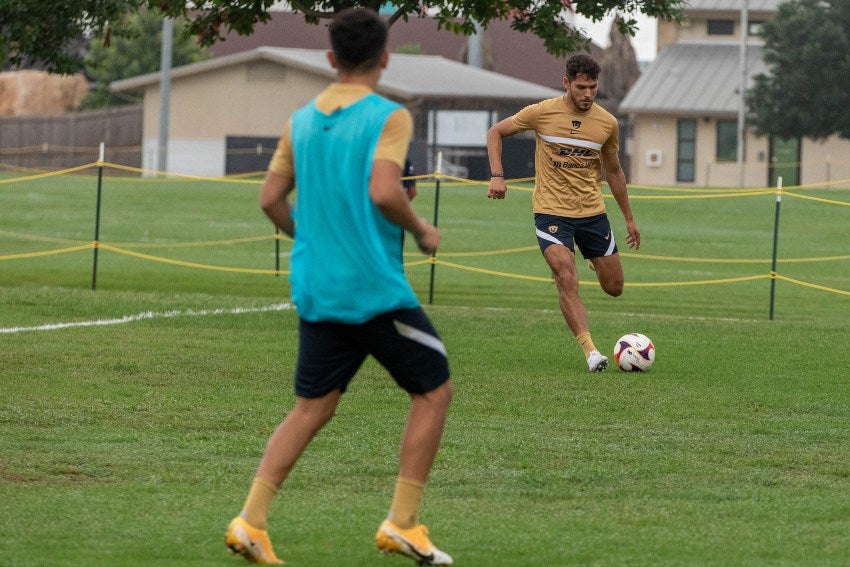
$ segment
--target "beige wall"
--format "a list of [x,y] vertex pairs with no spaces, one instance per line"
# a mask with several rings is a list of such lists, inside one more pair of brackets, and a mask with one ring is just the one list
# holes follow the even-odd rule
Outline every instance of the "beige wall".
[[[679,41],[740,41],[740,12],[717,12],[709,14],[689,14],[681,26],[677,23],[659,20],[657,28],[657,51],[659,52],[665,47]],[[707,31],[707,22],[710,19],[733,20],[733,35],[709,35]],[[749,12],[747,21],[766,21],[774,18],[776,14],[771,14],[755,12]],[[751,35],[750,40],[755,38]]]
[[[632,115],[633,137],[626,143],[631,160],[630,185],[662,186],[679,185],[690,186],[739,187],[740,172],[737,161],[729,162],[717,162],[716,157],[716,118],[696,117],[697,132],[695,176],[694,183],[680,183],[676,181],[677,135],[677,116],[657,115]],[[800,168],[802,185],[831,183],[839,187],[850,187],[850,141],[834,136],[825,141],[817,142],[807,139],[802,141]],[[769,147],[767,138],[754,136],[750,133],[747,137],[744,173],[746,187],[755,188],[768,187],[769,177],[768,167]],[[660,156],[660,166],[654,167],[647,164],[648,151]]]
[[817,142],[809,140],[804,140],[801,150],[801,185],[839,182],[834,185],[845,188],[850,187],[850,140],[841,139],[837,136],[833,136],[826,140]]
[[673,22],[668,22],[659,18],[657,25],[657,46],[656,53],[660,53],[663,48],[677,42],[679,37],[679,26]]
[[[696,144],[695,181],[688,183],[681,183],[676,181],[677,140],[677,116],[659,115],[632,115],[634,127],[633,136],[628,146],[632,161],[630,184],[660,186],[680,185],[689,186],[724,186],[735,187],[739,186],[740,172],[737,161],[729,162],[717,162],[716,157],[716,139],[717,119],[712,117],[693,117],[696,121]],[[744,174],[746,187],[764,187],[767,183],[767,162],[768,148],[766,139],[748,135]],[[660,156],[660,166],[649,166],[647,155],[651,152]]]
[[[691,15],[680,25],[662,20],[658,21],[657,41],[658,51],[671,44],[682,41],[728,41],[740,39],[740,16],[736,14],[719,13],[708,18],[707,17]],[[734,21],[733,35],[708,35],[707,30],[707,19],[730,19]]]
[[[631,139],[627,141],[627,150],[631,158],[631,168],[630,177],[627,181],[631,184],[652,185],[669,185],[675,181],[676,123],[675,117],[657,116],[642,116],[632,115],[633,135]],[[649,152],[654,152],[660,158],[654,162],[659,165],[653,167],[647,164],[647,156]]]
[[[280,136],[285,121],[293,111],[310,100],[332,81],[295,69],[264,61],[254,61],[246,64],[223,68],[172,80],[170,97],[169,138],[215,139],[219,140],[229,135]],[[160,96],[159,85],[155,84],[145,89],[143,137],[147,139],[158,138]]]
[[[207,176],[222,176],[225,172],[227,136],[258,136],[279,137],[289,116],[323,90],[332,80],[293,68],[262,60],[256,60],[175,79],[171,82],[167,171],[173,173]],[[143,103],[143,145],[142,168],[149,170],[160,169],[158,157],[160,110],[160,91],[158,83],[145,88]]]

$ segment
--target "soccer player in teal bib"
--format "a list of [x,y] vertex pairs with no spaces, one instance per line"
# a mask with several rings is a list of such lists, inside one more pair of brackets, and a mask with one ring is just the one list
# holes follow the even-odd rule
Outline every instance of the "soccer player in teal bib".
[[[225,537],[227,547],[250,561],[267,564],[281,563],[273,549],[266,527],[269,505],[308,444],[331,418],[349,383],[367,356],[373,356],[411,397],[411,408],[401,441],[398,476],[388,515],[378,529],[375,542],[379,551],[406,555],[425,565],[450,565],[453,559],[430,542],[427,528],[418,521],[420,500],[438,448],[452,394],[446,349],[403,274],[402,244],[404,230],[411,233],[422,253],[433,254],[441,238],[436,228],[415,214],[400,181],[412,132],[412,117],[407,109],[374,93],[387,60],[387,27],[374,11],[352,7],[337,13],[329,27],[332,50],[327,55],[338,76],[335,82],[289,118],[260,193],[260,206],[274,224],[294,239],[290,265],[291,294],[299,315],[299,347],[295,375],[296,404],[270,437],[241,513],[228,526]],[[294,189],[298,192],[294,205],[289,201]]]

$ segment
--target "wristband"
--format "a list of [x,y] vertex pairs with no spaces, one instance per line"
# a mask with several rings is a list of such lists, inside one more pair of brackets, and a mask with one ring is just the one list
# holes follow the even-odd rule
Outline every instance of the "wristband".
[[491,178],[496,177],[504,177],[504,174],[502,173],[491,173],[490,176]]

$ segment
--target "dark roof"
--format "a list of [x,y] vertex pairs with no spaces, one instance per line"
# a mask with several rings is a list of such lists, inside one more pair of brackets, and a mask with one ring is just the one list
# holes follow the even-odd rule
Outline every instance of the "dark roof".
[[[620,111],[630,113],[724,115],[735,115],[739,107],[739,94],[742,71],[740,65],[740,42],[713,42],[683,42],[671,45],[663,50],[655,61],[640,77],[620,104]],[[747,49],[748,89],[752,86],[752,75],[768,72],[762,60],[763,46],[750,43]]]
[[[562,91],[566,57],[558,58],[546,52],[542,40],[531,32],[523,33],[511,29],[508,21],[492,21],[484,32],[484,59],[486,68],[501,74]],[[327,20],[322,20],[318,25],[306,24],[303,15],[290,12],[272,12],[270,22],[256,25],[251,36],[241,36],[232,32],[225,34],[225,41],[214,44],[210,49],[214,56],[229,55],[263,46],[300,48],[328,50]],[[391,25],[388,44],[390,52],[406,45],[418,45],[423,55],[438,55],[454,61],[463,62],[469,38],[438,27],[437,22],[429,17],[412,17],[407,21],[400,20]],[[597,61],[602,57],[603,49],[592,43],[590,53]]]

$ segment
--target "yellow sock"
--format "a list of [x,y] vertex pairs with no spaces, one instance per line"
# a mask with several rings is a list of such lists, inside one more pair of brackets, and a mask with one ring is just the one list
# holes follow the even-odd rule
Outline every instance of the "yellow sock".
[[589,356],[590,352],[594,350],[599,350],[595,346],[591,337],[590,332],[585,332],[576,336],[576,339],[580,344],[584,352],[585,358]]
[[396,483],[395,492],[390,511],[389,518],[397,527],[404,529],[408,529],[418,524],[418,511],[422,493],[425,485],[418,481],[406,478],[399,477]]
[[277,493],[277,487],[262,478],[255,477],[240,516],[254,528],[265,530],[266,528],[268,512],[272,501]]

